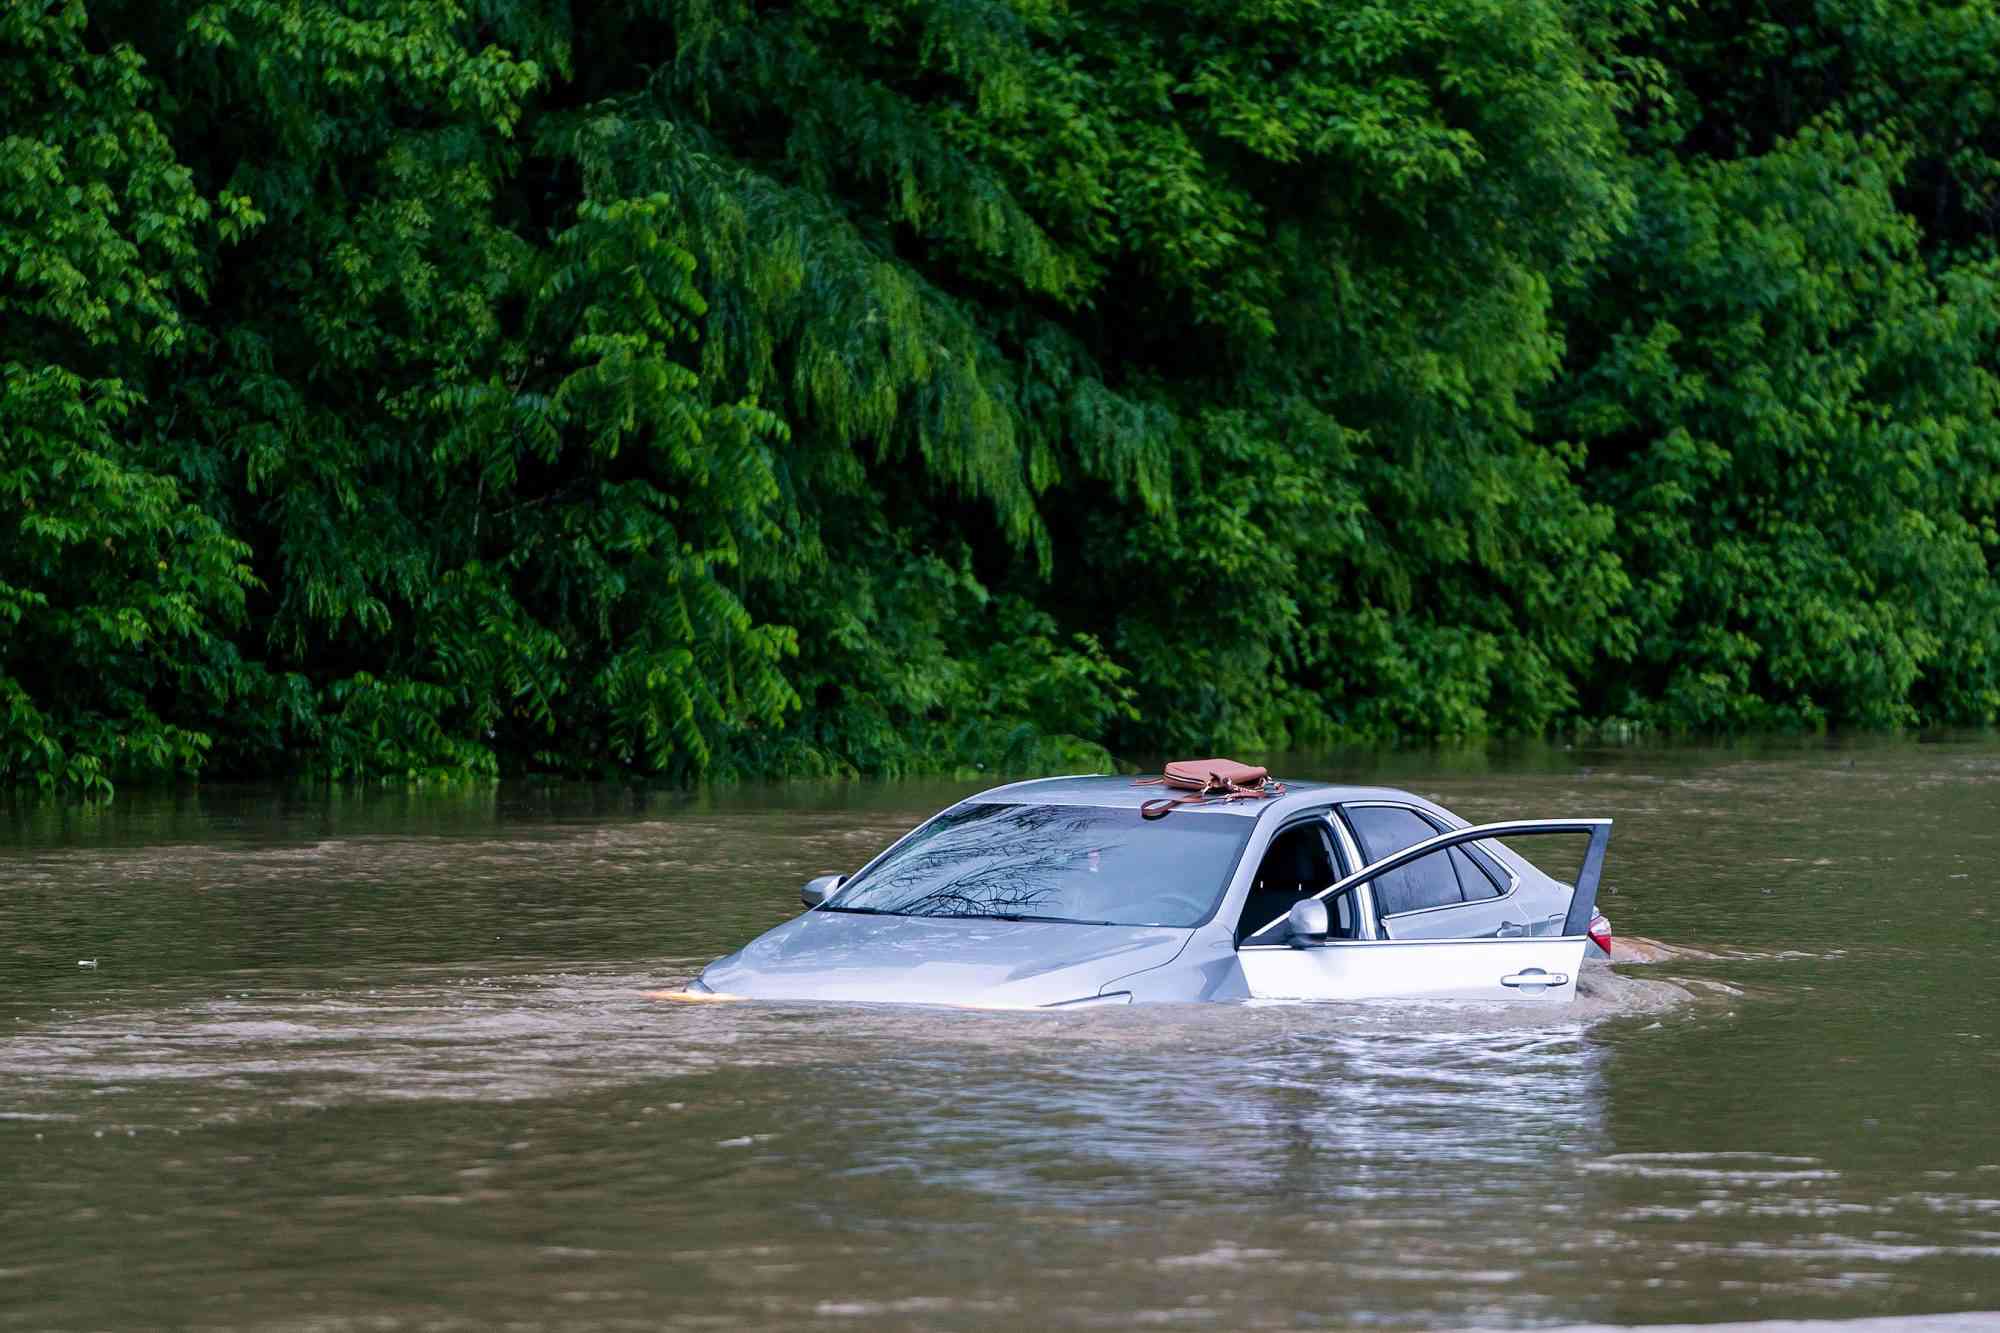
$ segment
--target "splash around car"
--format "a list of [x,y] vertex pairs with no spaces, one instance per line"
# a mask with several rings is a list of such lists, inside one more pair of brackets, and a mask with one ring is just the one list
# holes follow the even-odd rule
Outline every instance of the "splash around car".
[[[1595,905],[1611,823],[1610,819],[1531,819],[1473,826],[1437,804],[1403,790],[1297,782],[1217,787],[1164,807],[1159,790],[1126,777],[1095,775],[1016,782],[967,797],[913,829],[853,874],[819,876],[800,893],[808,910],[709,966],[677,997],[889,1002],[1062,1010],[1143,1002],[1413,998],[1545,1003],[1572,999],[1587,950],[1608,957],[1611,933]],[[1557,834],[1585,840],[1573,884],[1543,873],[1511,844]]]

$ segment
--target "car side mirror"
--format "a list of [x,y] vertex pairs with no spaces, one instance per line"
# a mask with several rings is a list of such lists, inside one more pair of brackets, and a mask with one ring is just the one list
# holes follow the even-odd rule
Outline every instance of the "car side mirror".
[[1306,899],[1294,903],[1290,910],[1288,918],[1290,937],[1295,947],[1303,947],[1306,940],[1323,940],[1329,932],[1329,917],[1325,902],[1318,899]]
[[803,905],[809,908],[817,907],[840,886],[847,876],[836,874],[829,874],[816,877],[808,881],[800,891],[800,898]]

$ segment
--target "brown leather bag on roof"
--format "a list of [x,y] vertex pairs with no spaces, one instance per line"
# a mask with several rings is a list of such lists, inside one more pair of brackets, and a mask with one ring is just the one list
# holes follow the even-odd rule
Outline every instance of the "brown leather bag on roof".
[[1166,764],[1162,777],[1138,779],[1136,785],[1164,785],[1192,793],[1184,796],[1155,798],[1142,804],[1140,811],[1144,819],[1161,818],[1179,805],[1217,800],[1228,801],[1270,797],[1284,793],[1283,785],[1270,780],[1267,769],[1220,758],[1176,761]]

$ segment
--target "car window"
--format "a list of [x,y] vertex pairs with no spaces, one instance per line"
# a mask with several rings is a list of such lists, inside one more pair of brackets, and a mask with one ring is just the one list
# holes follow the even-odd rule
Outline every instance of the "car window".
[[1506,883],[1497,875],[1497,869],[1491,872],[1485,867],[1492,866],[1491,858],[1468,845],[1450,849],[1450,854],[1463,899],[1472,902],[1504,896]]
[[[1452,856],[1431,855],[1377,877],[1373,884],[1378,911],[1385,915],[1461,903],[1465,900]],[[1351,806],[1343,808],[1366,860],[1371,863],[1438,834],[1440,830],[1409,808],[1389,806]]]
[[821,910],[938,917],[1022,918],[1095,924],[1195,926],[1214,912],[1256,820],[1233,814],[1176,811],[1170,819],[1145,822],[1134,809],[973,802],[941,813],[832,896]]
[[[1295,902],[1318,894],[1345,873],[1345,858],[1339,855],[1325,819],[1316,817],[1283,829],[1273,837],[1254,874],[1238,924],[1238,939],[1243,940],[1288,912]],[[1257,937],[1258,942],[1272,942],[1267,936],[1283,937],[1283,925]],[[1352,937],[1353,931],[1334,923],[1336,937]],[[1350,897],[1344,894],[1345,909],[1351,921],[1353,909]]]
[[1330,934],[1335,938],[1346,939],[1359,938],[1359,914],[1356,904],[1356,893],[1351,889],[1341,892],[1328,900]]

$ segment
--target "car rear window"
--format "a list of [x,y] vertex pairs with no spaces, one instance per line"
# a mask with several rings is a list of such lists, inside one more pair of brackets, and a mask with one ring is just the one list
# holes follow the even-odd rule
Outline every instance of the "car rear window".
[[1136,810],[1057,805],[982,803],[956,806],[930,821],[829,899],[824,909],[914,916],[1057,920],[1079,923],[1192,927],[1209,918],[1222,895],[1255,821],[1241,815],[1179,811],[1160,821],[1143,821]]

